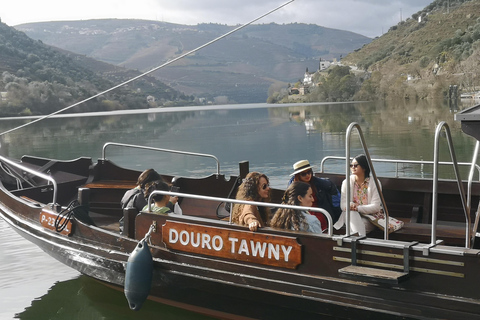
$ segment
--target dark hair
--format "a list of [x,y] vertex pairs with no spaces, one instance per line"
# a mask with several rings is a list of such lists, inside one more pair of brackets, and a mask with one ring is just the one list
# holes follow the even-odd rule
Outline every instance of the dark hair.
[[[167,191],[169,191],[169,185],[165,182],[162,180],[155,180],[157,181],[150,182],[145,185],[144,197],[148,200],[149,197],[152,192],[156,190]],[[155,201],[161,201],[164,197],[164,195],[160,194],[155,194],[152,199]]]
[[[260,180],[262,177],[266,179],[267,183],[269,183],[268,177],[264,174],[257,172],[249,172],[246,176],[242,183],[238,188],[236,199],[241,200],[245,200],[263,202],[269,202],[270,198],[265,199],[261,198],[258,192],[258,188],[260,187]],[[239,224],[239,217],[243,210],[244,204],[235,204],[233,208],[232,217],[232,222]],[[271,214],[270,209],[271,208],[260,206],[259,205],[258,210],[263,221],[262,224],[266,223],[269,219]]]
[[137,180],[137,185],[142,189],[144,189],[148,183],[153,182],[151,181],[163,180],[160,174],[158,173],[153,169],[147,169],[140,174]]
[[357,161],[357,162],[365,171],[365,178],[368,178],[370,175],[370,168],[366,157],[364,154],[360,154],[353,158]]
[[[306,229],[306,220],[299,210],[281,208],[277,210],[277,211],[271,221],[270,226],[275,228],[290,229],[297,230]],[[312,187],[307,183],[298,181],[294,181],[285,191],[284,195],[282,199],[282,204],[287,205],[300,205],[300,201],[298,200],[298,196],[305,197],[308,191]]]

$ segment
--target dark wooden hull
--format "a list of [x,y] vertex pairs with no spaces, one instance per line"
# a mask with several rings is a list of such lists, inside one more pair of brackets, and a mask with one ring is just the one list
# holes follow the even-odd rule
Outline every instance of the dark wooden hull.
[[[350,237],[319,235],[263,228],[255,233],[216,218],[214,213],[207,217],[200,213],[209,209],[202,202],[190,203],[183,199],[184,216],[164,216],[142,213],[135,218],[135,237],[129,237],[99,223],[95,227],[75,219],[71,235],[64,235],[40,225],[39,214],[48,206],[36,201],[34,192],[28,192],[29,201],[3,187],[0,191],[0,214],[17,232],[59,261],[89,276],[122,290],[125,279],[125,266],[129,256],[154,220],[159,228],[151,237],[151,251],[154,258],[153,282],[149,298],[221,318],[290,319],[317,319],[321,318],[352,319],[478,319],[480,312],[480,251],[460,247],[412,243],[374,238],[358,239]],[[186,224],[200,230],[217,230],[255,241],[260,237],[291,239],[299,245],[301,255],[299,266],[286,267],[260,261],[232,259],[215,256],[207,250],[196,252],[171,248],[165,241],[169,225],[180,226]],[[90,197],[91,207],[105,214],[95,216],[95,222],[118,219],[121,212],[116,207],[108,210],[108,203],[113,203],[125,190],[121,188],[100,188],[100,181],[109,181],[113,177],[135,177],[138,173],[119,168],[110,163],[100,162],[76,187],[90,186],[92,193]],[[355,257],[357,266],[384,271],[402,272],[407,258],[408,268],[405,279],[394,281],[376,276],[370,278],[364,274],[348,274],[340,271],[352,265],[352,249],[355,245]],[[229,190],[213,185],[225,177],[205,178],[205,183],[196,182],[206,190]],[[70,196],[63,194],[65,201],[77,195],[74,191]],[[187,194],[189,184],[184,182],[183,188]]]

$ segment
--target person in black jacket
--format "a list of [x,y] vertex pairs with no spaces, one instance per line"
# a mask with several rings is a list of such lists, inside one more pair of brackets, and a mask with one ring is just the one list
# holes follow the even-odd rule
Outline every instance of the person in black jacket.
[[[148,183],[159,180],[163,180],[160,174],[153,169],[147,169],[140,174],[137,180],[137,186],[134,188],[127,191],[124,195],[121,201],[121,205],[122,209],[129,208],[136,208],[139,212],[144,208],[147,203],[147,199],[145,199],[144,195],[145,191],[145,187]],[[173,210],[173,205],[171,209]],[[172,199],[174,201],[176,200]]]
[[[318,207],[326,210],[331,216],[334,224],[337,221],[342,211],[340,207],[340,193],[334,183],[327,179],[314,176],[312,168],[308,160],[300,160],[293,165],[294,172],[290,175],[292,176],[288,184],[289,185],[294,181],[300,181],[308,183],[312,188],[314,199],[313,207]],[[318,218],[322,226],[322,230],[326,230],[328,227],[328,223],[326,218],[322,213],[316,212],[309,212]]]
[[[146,185],[152,182],[157,181],[163,181],[162,176],[153,169],[147,169],[140,174],[137,180],[137,186],[134,188],[127,191],[122,198],[120,203],[122,209],[131,208],[136,208],[140,213],[147,204],[147,200],[144,195]],[[175,205],[178,201],[178,197],[174,197],[172,196],[167,206],[172,211],[174,211]],[[119,227],[121,233],[123,231],[124,221],[123,216],[119,222],[120,226]]]

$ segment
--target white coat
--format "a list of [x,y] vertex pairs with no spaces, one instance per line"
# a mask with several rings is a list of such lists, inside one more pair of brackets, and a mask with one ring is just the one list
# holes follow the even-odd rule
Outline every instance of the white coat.
[[[367,232],[372,231],[374,227],[368,220],[367,218],[362,217],[360,213],[365,214],[369,214],[378,213],[381,208],[381,200],[376,185],[373,180],[369,180],[369,185],[367,190],[368,204],[364,205],[359,205],[357,208],[359,212],[350,210],[350,223],[351,233],[353,234],[358,232],[359,236],[365,236]],[[346,179],[342,182],[341,193],[341,198],[340,205],[342,210],[342,214],[334,226],[338,231],[345,223],[347,205],[348,207],[353,200],[353,193],[356,175],[350,175],[350,198],[347,202],[346,196],[347,186]],[[381,188],[379,180],[378,182]]]

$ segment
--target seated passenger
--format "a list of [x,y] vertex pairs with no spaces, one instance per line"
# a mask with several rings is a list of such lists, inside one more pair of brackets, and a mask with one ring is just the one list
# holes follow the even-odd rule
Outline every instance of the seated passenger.
[[[350,209],[350,226],[352,234],[358,233],[359,236],[364,236],[376,228],[368,218],[363,216],[376,214],[380,212],[381,206],[380,196],[375,183],[370,178],[370,170],[367,158],[363,154],[355,157],[350,164],[351,172],[349,182],[345,179],[342,184],[341,207],[343,211],[338,221],[334,225],[335,229],[339,229],[345,224],[346,206],[349,205]],[[350,183],[350,199],[346,199],[346,193],[347,183]]]
[[[316,233],[323,233],[319,219],[305,210],[298,210],[282,208],[278,208],[269,225],[274,228],[289,229],[299,231],[304,231]],[[312,189],[308,183],[295,181],[287,188],[283,196],[282,201],[282,205],[290,205],[312,207],[314,199]]]
[[[139,212],[144,208],[147,203],[147,199],[144,197],[145,191],[145,187],[148,183],[159,180],[163,180],[160,174],[153,169],[147,169],[141,173],[137,180],[137,186],[133,189],[127,191],[124,195],[121,201],[121,205],[122,209],[129,208],[136,208]],[[174,207],[178,200],[178,197],[170,197],[170,202],[167,206],[174,212]]]
[[[168,206],[170,199],[170,195],[156,194],[152,195],[153,203],[151,203],[150,210],[152,213],[159,214],[167,214],[173,212]],[[144,196],[147,201],[151,193],[157,190],[166,191],[171,190],[168,184],[162,180],[159,180],[148,183],[145,187],[145,192]],[[149,210],[148,204],[141,210],[146,212],[150,211]]]
[[[328,179],[316,177],[308,160],[300,160],[293,165],[294,172],[291,175],[292,177],[289,182],[289,186],[294,181],[301,181],[309,184],[312,189],[314,201],[312,207],[316,207],[324,209],[329,213],[332,218],[333,224],[337,221],[342,211],[340,207],[340,195],[334,183]],[[318,218],[321,224],[322,230],[326,230],[328,227],[327,219],[321,212],[310,212]]]
[[[270,202],[270,192],[269,181],[266,175],[258,172],[250,172],[243,181],[241,185],[239,186],[236,197],[237,200],[244,200],[260,202]],[[257,228],[266,226],[269,221],[271,214],[270,208],[262,206],[257,207],[256,205],[242,204],[234,204],[232,215],[232,222],[244,226],[248,226],[251,231],[256,231]]]

